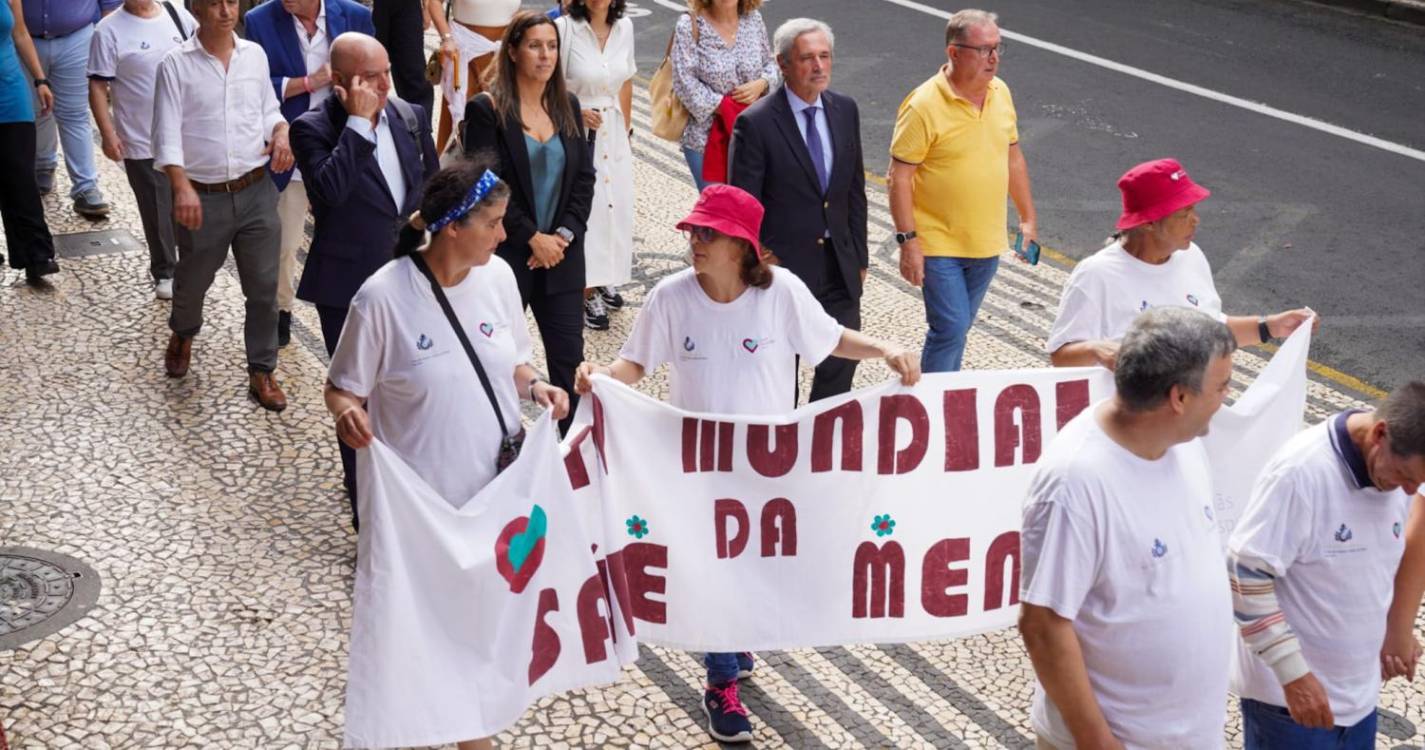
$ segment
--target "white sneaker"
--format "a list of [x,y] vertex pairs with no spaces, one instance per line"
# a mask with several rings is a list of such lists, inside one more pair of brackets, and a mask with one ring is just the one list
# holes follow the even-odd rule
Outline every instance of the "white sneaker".
[[171,300],[173,297],[173,280],[169,278],[158,280],[155,285],[155,297],[160,300]]

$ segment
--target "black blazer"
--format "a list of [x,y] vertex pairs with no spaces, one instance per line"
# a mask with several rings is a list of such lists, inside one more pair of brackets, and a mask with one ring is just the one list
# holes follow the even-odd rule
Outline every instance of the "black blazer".
[[859,113],[855,100],[828,90],[821,94],[832,142],[833,163],[826,193],[822,193],[807,146],[798,126],[783,86],[743,111],[735,121],[729,157],[729,182],[758,198],[766,210],[761,229],[761,242],[780,258],[781,264],[802,279],[815,294],[820,289],[825,272],[823,236],[829,231],[841,274],[853,299],[859,299],[862,288],[859,271],[868,267],[867,214],[863,156],[859,130]]
[[555,293],[584,289],[585,283],[584,239],[595,187],[595,171],[590,147],[586,138],[578,99],[571,94],[569,98],[578,123],[578,136],[557,133],[563,144],[565,161],[554,227],[567,227],[575,237],[566,249],[562,262],[549,269],[530,270],[526,264],[531,255],[528,243],[537,231],[530,164],[522,125],[517,117],[500,118],[490,97],[484,94],[469,101],[466,109],[463,142],[467,154],[489,150],[497,160],[496,174],[511,187],[511,196],[503,224],[507,236],[496,253],[510,264],[519,284],[522,300],[528,305],[532,292]]
[[290,141],[310,202],[315,228],[307,259],[296,294],[298,298],[321,306],[346,307],[365,279],[390,260],[398,229],[409,215],[420,207],[425,181],[437,171],[438,163],[428,115],[419,105],[410,105],[415,115],[420,136],[417,143],[392,100],[390,95],[385,111],[407,186],[403,206],[397,207],[377,161],[376,146],[346,126],[348,114],[335,96],[330,97],[318,108],[300,115],[291,126]]

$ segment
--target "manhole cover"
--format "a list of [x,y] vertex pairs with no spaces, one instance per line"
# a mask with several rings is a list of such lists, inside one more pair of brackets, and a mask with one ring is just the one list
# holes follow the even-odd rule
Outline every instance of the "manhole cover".
[[99,578],[91,568],[78,560],[62,554],[22,547],[0,547],[0,650],[12,649],[22,644],[51,634],[76,621],[97,602],[100,586]]
[[146,251],[146,245],[141,244],[128,230],[115,229],[55,235],[54,240],[57,256],[61,258],[80,258],[98,255],[136,251]]

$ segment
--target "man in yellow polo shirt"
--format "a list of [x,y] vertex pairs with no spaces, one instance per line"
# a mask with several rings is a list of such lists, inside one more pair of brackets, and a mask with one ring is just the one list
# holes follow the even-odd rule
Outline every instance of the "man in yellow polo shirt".
[[890,150],[889,199],[900,251],[900,273],[910,284],[923,287],[929,329],[922,353],[923,372],[959,371],[968,332],[1007,245],[1007,192],[1015,203],[1026,242],[1038,236],[1027,165],[1018,143],[1017,118],[1009,89],[996,75],[1003,49],[995,14],[979,10],[960,10],[950,18],[946,30],[948,64],[910,93],[900,105]]

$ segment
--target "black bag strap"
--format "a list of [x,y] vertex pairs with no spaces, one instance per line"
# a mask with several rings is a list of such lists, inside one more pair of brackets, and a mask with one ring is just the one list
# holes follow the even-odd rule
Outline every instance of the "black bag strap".
[[503,438],[509,438],[509,433],[491,383],[473,347],[438,281],[419,252],[412,252],[409,256],[414,264],[426,278],[430,285],[433,293],[456,334],[475,370],[490,402],[500,427]]
[[182,39],[185,41],[188,39],[189,35],[185,29],[178,13],[174,6],[167,0],[163,0],[162,4],[178,30]]
[[414,111],[409,103],[397,96],[388,96],[388,101],[394,106],[416,144],[418,148],[421,142],[420,133],[420,125]]

